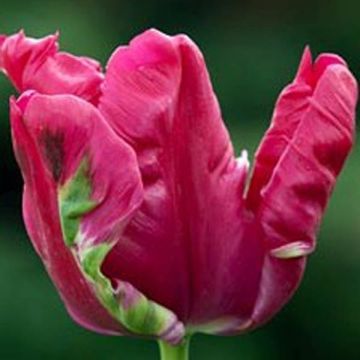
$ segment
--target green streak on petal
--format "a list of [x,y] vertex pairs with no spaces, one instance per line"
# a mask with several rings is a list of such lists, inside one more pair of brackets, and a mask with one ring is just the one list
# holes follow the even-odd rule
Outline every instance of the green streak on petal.
[[91,187],[91,183],[88,175],[89,173],[89,167],[88,162],[85,158],[81,163],[74,176],[67,181],[59,190],[59,206],[61,225],[65,243],[70,248],[74,243],[79,230],[81,217],[92,210],[96,207],[96,202],[90,199],[92,190]]
[[[126,303],[128,299],[121,299],[121,294],[116,294],[111,284],[110,280],[105,277],[101,272],[101,265],[104,259],[113,246],[110,244],[100,244],[85,250],[81,255],[81,266],[88,278],[93,284],[98,298],[111,315],[115,318],[125,327],[132,332],[144,335],[160,335],[167,327],[173,316],[169,310],[156,303],[149,300],[142,294],[133,288],[130,290],[135,292],[133,301],[127,306],[122,303]],[[125,297],[130,294],[124,294]]]
[[190,334],[198,333],[215,334],[222,334],[230,332],[235,334],[236,333],[241,333],[245,331],[252,326],[253,322],[251,319],[244,321],[232,316],[228,316],[226,317],[222,317],[212,321],[205,323],[193,325],[194,324],[187,325],[187,333]]
[[131,332],[141,335],[160,336],[173,325],[176,320],[175,315],[168,309],[148,299],[131,285],[124,282],[119,282],[118,287],[114,289],[109,279],[104,276],[101,271],[101,266],[106,256],[115,244],[108,241],[94,245],[86,244],[86,234],[81,233],[80,225],[83,217],[94,209],[98,204],[91,199],[92,191],[88,159],[84,158],[74,175],[58,191],[59,212],[64,242],[71,249],[75,259],[98,299],[107,310],[120,324]]
[[230,327],[234,327],[240,321],[234,317],[224,317],[209,322],[200,324],[192,325],[191,324],[187,326],[187,332],[190,333],[202,333],[213,334],[220,333],[225,331]]

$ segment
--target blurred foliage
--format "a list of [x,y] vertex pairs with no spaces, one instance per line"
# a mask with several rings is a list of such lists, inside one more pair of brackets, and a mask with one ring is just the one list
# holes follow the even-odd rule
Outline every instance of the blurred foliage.
[[[281,0],[230,1],[150,0],[119,0],[115,1],[77,0],[47,1],[43,0],[17,1],[1,0],[0,32],[12,33],[23,27],[30,36],[41,36],[57,30],[61,30],[61,47],[68,51],[97,58],[104,64],[116,45],[128,42],[131,37],[149,27],[156,27],[168,33],[184,32],[191,36],[199,45],[203,51],[237,151],[245,147],[253,153],[270,119],[273,104],[280,89],[293,78],[303,47],[309,43],[314,52],[327,51],[338,52],[345,57],[355,74],[360,75],[360,22],[358,18],[360,4],[355,0],[304,0],[300,2]],[[252,360],[263,359],[359,359],[360,312],[358,306],[360,299],[360,220],[360,149],[356,149],[348,163],[335,191],[321,230],[318,252],[312,256],[302,285],[291,303],[267,326],[247,336],[228,338],[197,336],[193,339],[192,354],[194,359],[221,360],[232,359]],[[157,353],[156,344],[150,341],[99,336],[86,331],[74,324],[67,315],[42,266],[27,239],[21,218],[21,178],[12,154],[8,116],[8,97],[14,92],[2,76],[0,82],[0,148],[1,154],[0,175],[0,359],[113,359],[156,359]]]

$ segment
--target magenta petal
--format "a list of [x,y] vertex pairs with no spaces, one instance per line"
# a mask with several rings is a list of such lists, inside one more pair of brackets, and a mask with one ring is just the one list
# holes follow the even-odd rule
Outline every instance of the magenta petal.
[[297,78],[282,93],[276,105],[271,126],[265,136],[257,152],[254,171],[247,199],[249,207],[255,214],[264,231],[264,244],[270,251],[265,260],[259,294],[254,310],[254,324],[262,323],[271,317],[292,295],[301,279],[305,264],[304,256],[308,254],[314,249],[316,235],[322,216],[338,175],[353,144],[355,109],[357,97],[357,83],[342,60],[336,56],[327,54],[321,55],[313,66],[308,53],[305,53]]
[[14,148],[25,180],[24,203],[24,216],[27,229],[34,245],[59,292],[69,312],[77,322],[86,327],[104,333],[123,333],[124,329],[108,313],[99,302],[76,262],[72,252],[65,244],[60,224],[58,204],[58,187],[70,177],[85,156],[90,163],[91,175],[93,190],[92,197],[98,204],[95,210],[83,220],[83,233],[94,241],[107,241],[110,236],[115,236],[128,220],[132,212],[142,200],[142,189],[135,158],[130,148],[114,135],[95,108],[88,103],[72,96],[48,96],[33,94],[25,94],[17,102],[11,101],[11,114]]
[[34,39],[26,37],[23,31],[11,36],[0,38],[0,67],[5,74],[9,77],[18,91],[22,92],[31,89],[35,90],[40,93],[49,94],[73,94],[83,98],[88,101],[96,103],[100,94],[100,87],[103,77],[99,64],[94,60],[76,56],[58,51],[57,35],[51,35],[41,39]]
[[[110,236],[112,230],[118,226],[117,224],[130,216],[142,200],[142,188],[138,166],[132,149],[113,133],[96,109],[75,97],[63,95],[55,96],[44,96],[34,95],[24,111],[24,117],[28,128],[33,133],[48,169],[59,184],[63,185],[74,173],[83,159],[88,158],[91,164],[92,198],[97,204],[96,208],[90,214],[85,216],[82,222],[82,228],[93,242],[102,241]],[[23,99],[19,99],[20,105]]]
[[[357,95],[357,87],[356,82],[346,66],[341,64],[337,57],[322,55],[315,64],[308,76],[319,77],[313,88],[297,79],[282,92],[276,106],[272,123],[257,152],[254,171],[247,198],[249,207],[261,216],[260,220],[264,228],[272,232],[271,239],[277,247],[292,241],[313,241],[316,229],[338,174],[351,148],[353,141],[355,110]],[[267,216],[276,216],[272,220]]]
[[313,87],[308,83],[312,83],[313,77],[313,68],[310,50],[306,48],[303,55],[295,80],[283,90],[276,104],[271,125],[259,147],[256,153],[253,173],[247,197],[248,206],[253,210],[257,209],[261,200],[261,190],[269,180],[276,165],[287,146],[297,127],[309,105],[308,99],[312,95]]
[[[351,80],[352,76],[346,69],[344,61],[338,56],[331,54],[322,54],[312,65],[310,50],[306,48],[301,61],[297,75],[294,81],[283,90],[276,104],[271,125],[257,151],[254,169],[247,197],[248,204],[251,209],[256,210],[261,200],[261,192],[268,182],[279,160],[287,148],[299,125],[302,121],[309,107],[311,99],[318,83],[328,66],[343,65],[339,67],[349,73],[350,83],[345,85],[346,88],[350,85],[349,92],[352,86],[354,93],[354,80]],[[354,103],[356,100],[356,93],[343,94],[353,102],[347,105],[352,111],[345,116],[353,121]],[[345,89],[338,89],[341,94]]]
[[[243,238],[247,230],[242,201],[247,165],[246,157],[236,161],[228,134],[222,121],[219,106],[213,91],[202,55],[195,45],[185,36],[169,37],[152,29],[133,40],[129,47],[119,47],[109,62],[103,88],[103,96],[100,101],[100,110],[116,131],[133,146],[137,154],[145,190],[144,203],[125,231],[125,239],[117,244],[102,268],[108,276],[128,280],[151,298],[176,312],[186,322],[207,322],[226,314],[249,315],[256,293],[256,279],[260,276],[261,250],[256,241],[246,242]],[[247,278],[237,281],[239,274],[253,266],[255,270]]]

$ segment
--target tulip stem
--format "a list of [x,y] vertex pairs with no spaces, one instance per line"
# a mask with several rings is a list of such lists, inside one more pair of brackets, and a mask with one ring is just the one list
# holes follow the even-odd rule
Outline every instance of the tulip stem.
[[166,342],[160,340],[159,343],[160,350],[161,360],[188,360],[189,358],[189,346],[190,338],[186,337],[180,344],[175,346],[171,345]]

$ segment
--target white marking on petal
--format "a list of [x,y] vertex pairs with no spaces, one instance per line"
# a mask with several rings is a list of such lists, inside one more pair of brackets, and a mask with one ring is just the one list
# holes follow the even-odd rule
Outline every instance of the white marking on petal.
[[292,242],[288,244],[281,246],[270,251],[270,255],[276,258],[281,259],[289,259],[296,258],[308,255],[314,251],[314,246],[309,244],[302,241],[298,241],[296,242]]
[[240,168],[244,168],[247,172],[248,168],[249,170],[250,164],[248,157],[248,153],[246,149],[242,150],[241,154],[237,159],[236,157],[237,166]]

